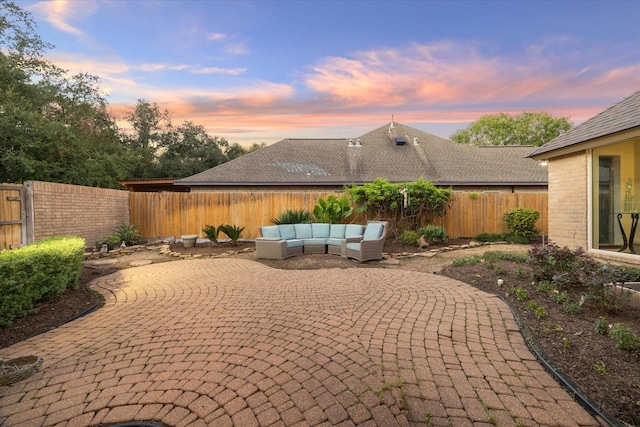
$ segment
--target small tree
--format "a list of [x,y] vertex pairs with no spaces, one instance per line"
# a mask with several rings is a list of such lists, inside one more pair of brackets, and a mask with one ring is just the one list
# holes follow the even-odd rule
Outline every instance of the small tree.
[[357,213],[364,213],[366,220],[372,220],[383,219],[388,221],[396,237],[402,236],[402,231],[397,228],[415,230],[428,216],[443,216],[448,205],[452,189],[444,188],[438,188],[431,182],[421,178],[416,181],[397,184],[392,184],[382,178],[378,178],[371,183],[347,188],[346,192],[351,196],[353,202],[358,203]]

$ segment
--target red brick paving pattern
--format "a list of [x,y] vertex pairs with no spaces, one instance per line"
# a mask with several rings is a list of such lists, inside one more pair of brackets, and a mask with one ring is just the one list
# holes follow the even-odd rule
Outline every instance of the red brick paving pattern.
[[144,420],[172,426],[292,426],[533,425],[593,426],[599,424],[554,382],[530,353],[507,306],[500,299],[442,276],[397,270],[369,269],[288,271],[272,269],[245,259],[185,260],[133,268],[98,279],[92,286],[106,297],[104,308],[52,331],[0,351],[3,358],[36,353],[44,358],[44,368],[26,381],[0,389],[0,424],[4,426],[85,426]]

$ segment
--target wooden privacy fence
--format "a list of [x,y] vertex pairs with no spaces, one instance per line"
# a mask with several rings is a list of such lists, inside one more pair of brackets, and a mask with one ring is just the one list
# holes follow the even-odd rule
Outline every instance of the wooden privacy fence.
[[214,193],[199,192],[189,193],[153,193],[131,192],[130,197],[130,223],[138,226],[140,231],[145,238],[179,237],[186,234],[197,234],[204,236],[202,229],[207,225],[219,226],[225,224],[246,227],[241,236],[243,238],[258,238],[258,227],[271,224],[271,220],[287,210],[305,209],[311,212],[320,197],[325,199],[330,195],[339,195],[334,192],[299,192],[283,193],[279,192],[267,193],[236,192]]
[[26,235],[25,198],[23,192],[23,186],[20,184],[0,184],[0,250],[13,248],[21,246],[26,239]]
[[540,217],[535,227],[544,235],[548,235],[548,197],[546,192],[542,193],[453,193],[449,208],[445,216],[440,220],[450,237],[474,237],[483,233],[504,233],[503,213],[516,208],[524,208],[533,209],[540,212]]
[[[311,212],[320,197],[325,199],[330,195],[342,195],[338,192],[293,192],[289,193],[277,192],[171,193],[153,193],[131,192],[130,197],[130,223],[138,226],[140,231],[145,238],[179,237],[185,234],[197,234],[204,237],[202,230],[207,224],[217,226],[227,224],[245,227],[241,238],[258,238],[258,227],[271,224],[271,220],[287,210],[305,209]],[[437,225],[443,225],[450,237],[473,237],[482,233],[502,233],[504,229],[502,215],[507,211],[518,207],[535,209],[541,213],[537,226],[546,236],[547,232],[547,192],[543,193],[472,193],[453,193],[450,206],[445,217],[436,221]]]

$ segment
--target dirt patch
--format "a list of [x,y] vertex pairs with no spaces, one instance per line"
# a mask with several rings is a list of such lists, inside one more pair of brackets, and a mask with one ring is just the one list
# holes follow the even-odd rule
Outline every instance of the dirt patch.
[[[618,349],[611,338],[595,333],[595,320],[602,315],[609,324],[620,323],[633,328],[639,334],[640,310],[627,307],[614,315],[600,311],[593,307],[585,306],[577,314],[570,314],[564,305],[553,302],[548,293],[537,291],[529,279],[529,272],[525,265],[504,261],[495,261],[490,268],[486,262],[456,267],[452,266],[453,259],[485,254],[487,250],[526,253],[530,245],[499,245],[468,247],[469,239],[451,240],[447,245],[431,246],[425,250],[403,245],[396,241],[387,241],[384,251],[394,259],[386,262],[371,261],[362,263],[332,255],[302,255],[283,260],[256,260],[273,268],[291,269],[362,268],[394,268],[446,275],[502,297],[507,301],[556,369],[568,377],[598,406],[618,420],[634,425],[640,425],[640,354]],[[93,279],[131,266],[132,261],[149,260],[154,263],[178,260],[184,257],[236,257],[255,260],[254,242],[239,242],[236,247],[228,243],[216,245],[201,242],[193,248],[186,249],[180,244],[169,245],[167,254],[161,254],[158,245],[140,248],[130,253],[119,256],[87,260],[84,265],[78,289],[69,290],[56,300],[39,304],[32,314],[17,320],[10,326],[0,330],[0,348],[60,325],[97,304],[97,295],[87,289],[87,284]],[[539,318],[531,308],[532,300],[538,307],[544,307],[545,316]],[[528,295],[527,299],[519,299],[512,289],[524,289]],[[569,301],[578,301],[581,295],[569,293]],[[498,285],[498,278],[505,284]]]

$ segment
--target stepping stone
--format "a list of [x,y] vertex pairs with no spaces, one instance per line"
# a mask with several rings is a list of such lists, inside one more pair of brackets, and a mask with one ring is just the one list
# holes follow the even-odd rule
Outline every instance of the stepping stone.
[[104,266],[116,264],[119,261],[116,259],[105,259],[96,261],[90,263],[91,266]]
[[130,266],[136,267],[137,266],[141,266],[148,265],[152,263],[152,260],[135,260],[137,261],[132,261],[130,264]]

